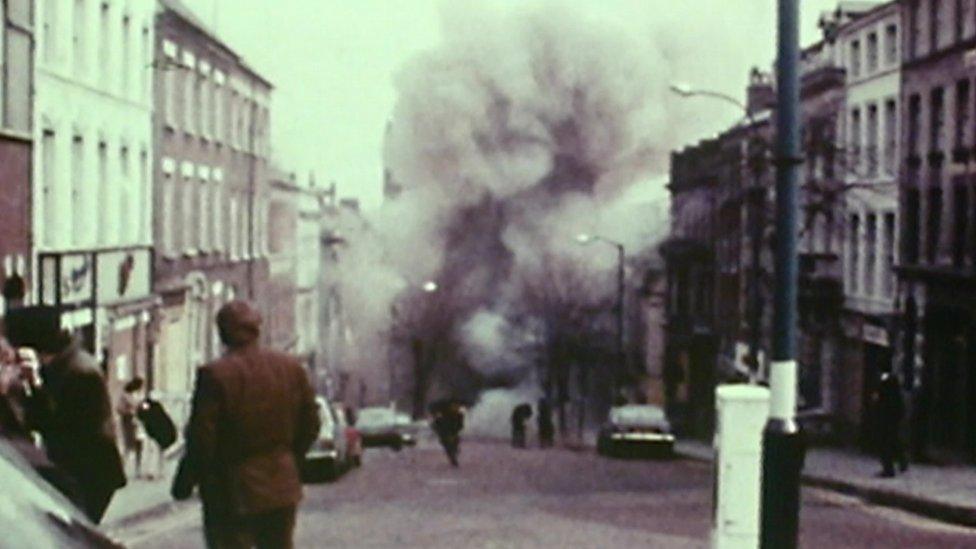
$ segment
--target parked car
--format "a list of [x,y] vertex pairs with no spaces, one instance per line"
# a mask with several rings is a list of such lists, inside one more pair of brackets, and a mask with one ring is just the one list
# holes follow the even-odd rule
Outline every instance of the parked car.
[[348,440],[345,430],[345,424],[325,397],[319,396],[316,400],[321,426],[318,437],[305,457],[302,474],[306,480],[333,479],[337,478],[348,468],[350,461],[349,455]]
[[363,447],[389,447],[395,450],[399,450],[405,446],[412,446],[416,444],[416,439],[409,417],[404,414],[399,414],[393,409],[385,407],[371,407],[360,410],[355,426],[362,438]]
[[5,439],[0,438],[0,491],[3,502],[0,512],[0,529],[3,533],[0,547],[53,547],[69,549],[76,548],[119,548],[123,546],[105,535],[85,517],[83,513],[36,473],[16,449]]
[[600,455],[632,455],[641,453],[665,456],[673,455],[675,438],[664,412],[660,407],[649,405],[625,405],[611,408],[608,420],[599,431],[597,450]]

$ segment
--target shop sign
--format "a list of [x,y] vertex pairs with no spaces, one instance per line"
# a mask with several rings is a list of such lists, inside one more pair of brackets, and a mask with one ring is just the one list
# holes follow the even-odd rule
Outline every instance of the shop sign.
[[869,324],[865,324],[862,329],[862,337],[864,341],[880,346],[887,347],[890,345],[888,333],[885,328]]
[[148,296],[151,292],[151,257],[150,250],[145,248],[121,250],[99,253],[97,257],[98,273],[98,303],[110,303],[133,300]]
[[[60,292],[60,304],[75,304],[89,301],[92,295],[93,281],[93,265],[90,254],[79,254],[77,255],[65,255],[60,258],[60,277],[58,281]],[[52,261],[44,263],[44,268],[55,268],[56,262]]]

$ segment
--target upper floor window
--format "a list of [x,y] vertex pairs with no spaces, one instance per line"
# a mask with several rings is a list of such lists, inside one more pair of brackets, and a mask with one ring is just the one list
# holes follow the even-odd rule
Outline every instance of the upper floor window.
[[849,59],[850,73],[853,78],[859,78],[861,71],[861,49],[859,40],[853,40],[850,44]]
[[909,97],[908,106],[908,149],[907,153],[913,155],[918,155],[919,151],[921,127],[921,96],[918,94],[914,94]]
[[75,75],[80,76],[84,75],[86,70],[86,59],[87,55],[86,48],[87,0],[75,0],[74,4],[72,36],[73,58],[73,66]]
[[883,131],[885,138],[885,149],[884,153],[885,171],[886,175],[894,175],[896,163],[898,136],[897,107],[896,100],[892,98],[885,101],[885,126]]
[[885,63],[888,65],[894,65],[899,62],[898,55],[898,28],[896,24],[891,24],[886,27],[885,34]]
[[867,109],[866,153],[867,173],[870,177],[876,176],[878,172],[878,158],[879,154],[878,145],[879,124],[878,109],[877,104],[870,104]]
[[910,0],[908,23],[909,23],[908,36],[908,54],[909,58],[913,59],[918,56],[918,49],[922,40],[921,36],[922,30],[922,26],[920,21],[922,12],[921,0]]
[[867,37],[867,69],[868,73],[873,73],[878,70],[878,57],[879,53],[877,32],[870,32]]
[[865,258],[864,283],[862,286],[866,295],[873,295],[875,291],[875,284],[877,269],[877,217],[874,213],[866,215],[865,226]]
[[[32,126],[31,93],[34,56],[30,31],[33,27],[31,7],[33,3],[26,0],[16,2],[0,2],[0,126],[28,134]],[[2,9],[4,5],[6,9],[5,18]]]
[[102,87],[107,87],[110,81],[111,72],[110,63],[110,7],[107,2],[103,2],[100,9],[99,16],[99,44],[98,63],[101,68],[100,75],[100,79]]
[[955,0],[954,34],[954,38],[955,42],[960,42],[963,38],[967,7],[970,0]]
[[941,4],[943,0],[931,0],[930,5],[929,19],[930,47],[930,51],[933,52],[937,51],[940,47],[940,37],[942,29],[942,21]]
[[860,240],[861,236],[860,219],[859,215],[853,214],[850,218],[849,232],[848,237],[849,262],[848,269],[848,287],[851,294],[858,294],[860,290]]
[[896,226],[896,219],[894,213],[889,212],[884,214],[883,219],[883,252],[884,256],[883,261],[881,283],[881,294],[885,297],[893,297],[895,286],[895,272],[894,274],[896,242],[895,244]]
[[945,112],[944,89],[941,87],[935,87],[931,93],[931,122],[930,151],[943,151],[945,143]]
[[120,60],[119,73],[120,71],[120,90],[122,96],[127,96],[130,92],[130,77],[132,69],[131,56],[131,18],[127,15],[123,17],[121,29]]
[[57,54],[59,34],[58,23],[60,6],[64,0],[46,0],[43,5],[43,18],[42,29],[43,49],[44,59],[46,63],[51,64],[55,63]]
[[966,133],[970,125],[970,83],[968,79],[964,79],[957,82],[955,105],[956,109],[955,118],[954,147],[959,148],[965,147],[966,142]]
[[850,150],[849,156],[850,160],[850,172],[853,174],[860,174],[862,128],[861,110],[855,107],[851,112]]

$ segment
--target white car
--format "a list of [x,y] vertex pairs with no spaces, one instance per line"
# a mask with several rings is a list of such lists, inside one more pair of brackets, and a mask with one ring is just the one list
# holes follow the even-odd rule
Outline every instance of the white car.
[[416,444],[416,438],[413,432],[413,425],[406,414],[398,413],[393,409],[385,407],[369,407],[359,411],[355,426],[361,437],[363,447],[377,447],[386,446],[398,451],[405,446],[412,446]]
[[672,455],[675,439],[668,421],[663,410],[659,407],[651,405],[626,405],[611,408],[608,420],[599,432],[597,450],[601,455],[614,455],[622,453],[631,453],[646,451],[666,456]]
[[322,478],[334,479],[341,475],[350,465],[352,461],[349,451],[348,440],[345,431],[345,424],[336,415],[335,409],[329,403],[325,397],[319,396],[316,400],[321,426],[318,437],[305,457],[303,465],[303,476],[309,480],[316,480]]

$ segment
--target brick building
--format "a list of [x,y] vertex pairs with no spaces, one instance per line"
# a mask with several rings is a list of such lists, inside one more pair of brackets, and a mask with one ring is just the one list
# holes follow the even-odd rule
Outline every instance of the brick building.
[[270,188],[267,180],[271,86],[178,0],[162,0],[155,22],[153,99],[156,112],[154,127],[153,201],[156,206],[153,227],[157,248],[154,261],[156,290],[162,301],[156,329],[158,355],[151,382],[155,391],[181,400],[189,393],[195,368],[221,352],[213,320],[220,305],[236,297],[253,300],[267,317],[271,296],[257,290],[265,288],[269,273],[267,227]]
[[33,135],[31,84],[33,80],[33,3],[29,0],[12,0],[0,4],[0,65],[3,69],[0,73],[0,187],[3,191],[0,195],[0,285],[3,289],[0,299],[0,317],[8,306],[15,306],[25,298],[30,288],[32,230],[31,219],[31,166]]
[[900,216],[901,250],[899,261],[903,318],[897,367],[912,395],[912,444],[917,456],[963,459],[976,463],[976,277],[976,139],[974,117],[976,86],[976,9],[973,1],[907,0],[902,2],[903,20],[901,102],[904,122],[901,131],[902,171],[900,182]]

